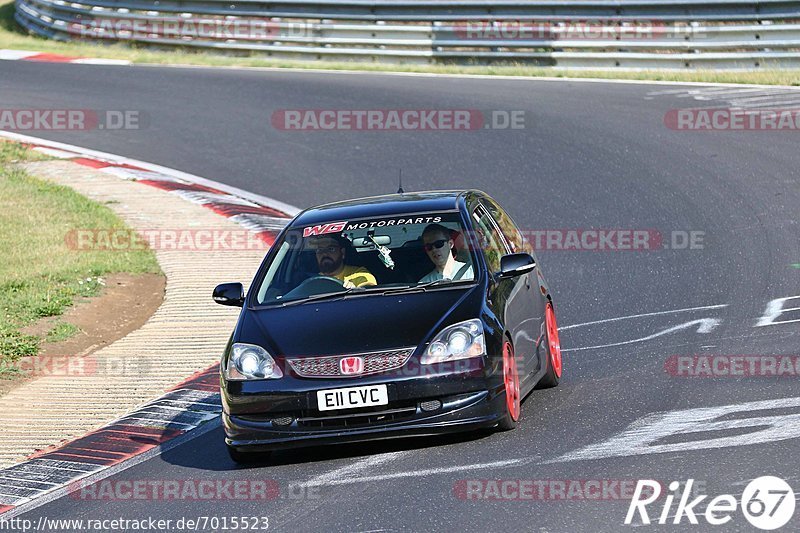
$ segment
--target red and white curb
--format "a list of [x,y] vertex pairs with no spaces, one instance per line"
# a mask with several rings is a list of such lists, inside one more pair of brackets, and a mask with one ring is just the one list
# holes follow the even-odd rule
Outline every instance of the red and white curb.
[[[134,458],[140,458],[164,448],[165,444],[186,434],[219,416],[221,409],[219,389],[219,364],[215,365],[178,385],[163,396],[111,423],[78,439],[32,456],[25,462],[0,470],[0,516],[12,516],[33,506],[32,502],[48,495],[58,494],[75,481],[96,476],[104,470],[109,472]],[[42,153],[91,167],[127,180],[133,180],[165,190],[208,208],[255,233],[271,246],[277,234],[299,210],[284,203],[203,178],[157,165],[70,145],[8,132],[0,131],[0,138],[23,143]]]
[[145,453],[185,434],[218,417],[221,410],[219,388],[219,365],[214,366],[182,383],[160,398],[89,434],[53,449],[38,453],[25,462],[0,470],[0,516],[51,492],[61,489],[76,481],[93,475]]
[[17,60],[39,62],[73,63],[78,64],[109,65],[129,65],[133,63],[128,60],[93,58],[78,57],[32,51],[16,50],[0,49],[0,60]]
[[69,160],[127,180],[135,181],[169,191],[187,200],[204,206],[257,234],[262,240],[271,245],[276,235],[300,209],[276,200],[203,178],[165,167],[115,155],[5,131],[0,131],[0,137],[25,144],[34,150],[53,157]]

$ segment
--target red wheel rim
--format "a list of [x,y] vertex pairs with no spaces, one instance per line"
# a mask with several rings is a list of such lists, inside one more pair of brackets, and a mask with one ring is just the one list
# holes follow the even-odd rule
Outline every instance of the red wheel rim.
[[548,303],[546,309],[546,321],[547,335],[549,347],[550,361],[553,369],[556,376],[560,378],[562,373],[562,360],[559,336],[554,310],[551,303]]
[[505,342],[503,346],[503,362],[504,382],[506,395],[507,407],[509,414],[514,421],[518,420],[520,413],[520,402],[519,379],[513,348],[509,342]]

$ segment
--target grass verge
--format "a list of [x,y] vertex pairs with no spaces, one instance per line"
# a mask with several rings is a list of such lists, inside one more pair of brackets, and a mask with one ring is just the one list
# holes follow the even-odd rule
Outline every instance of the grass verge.
[[78,333],[81,330],[76,326],[66,322],[59,322],[47,333],[44,340],[50,343],[63,341]]
[[0,49],[11,49],[37,51],[75,56],[129,60],[135,63],[169,65],[261,67],[429,73],[521,76],[680,81],[800,86],[800,69],[781,69],[765,67],[756,71],[679,70],[611,71],[568,70],[517,65],[499,66],[484,66],[379,64],[356,62],[296,61],[272,59],[264,56],[237,57],[190,49],[167,51],[156,51],[133,44],[129,45],[117,44],[101,45],[84,42],[58,42],[30,35],[14,21],[14,3],[0,0]]
[[70,189],[32,177],[14,164],[41,158],[34,152],[30,152],[19,144],[0,141],[0,255],[3,259],[0,265],[0,377],[17,375],[13,362],[22,357],[38,355],[40,342],[54,342],[65,339],[77,332],[77,327],[61,321],[43,336],[26,335],[20,330],[42,318],[60,315],[78,299],[98,295],[103,283],[103,276],[118,272],[135,273],[161,272],[155,257],[150,249],[113,253],[77,250],[70,247],[65,237],[72,229],[126,229],[125,224],[109,208],[92,201]]

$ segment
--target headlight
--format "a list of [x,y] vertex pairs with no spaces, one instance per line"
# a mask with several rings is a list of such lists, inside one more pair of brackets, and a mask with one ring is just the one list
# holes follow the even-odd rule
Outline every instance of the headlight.
[[232,346],[230,356],[225,371],[225,377],[229,380],[277,379],[283,376],[282,372],[271,356],[261,347],[256,345],[240,343],[236,343]]
[[434,338],[421,358],[421,364],[430,364],[462,359],[485,355],[485,343],[483,327],[480,319],[472,319],[452,325],[444,329]]

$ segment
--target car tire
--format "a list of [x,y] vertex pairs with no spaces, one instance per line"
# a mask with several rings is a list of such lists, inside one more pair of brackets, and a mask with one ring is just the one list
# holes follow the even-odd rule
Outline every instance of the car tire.
[[537,389],[542,389],[555,387],[559,384],[563,368],[563,364],[557,324],[554,309],[551,302],[548,301],[545,312],[547,351],[547,359],[546,361],[547,369],[544,375],[536,386]]
[[503,369],[504,393],[505,398],[504,407],[505,413],[498,424],[498,428],[503,431],[511,430],[516,428],[521,412],[521,404],[519,376],[515,358],[513,346],[510,341],[505,340],[503,344]]
[[243,452],[238,450],[231,446],[226,445],[227,450],[230,457],[235,463],[243,465],[252,465],[266,462],[269,458],[271,452]]

